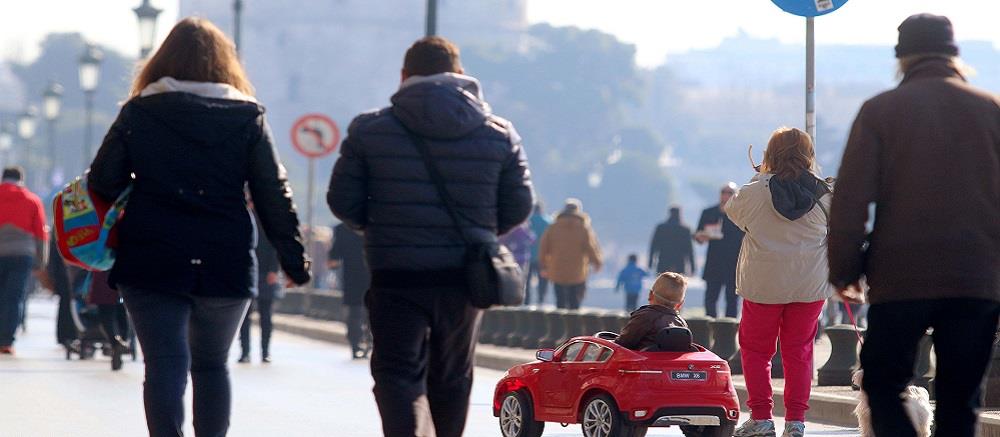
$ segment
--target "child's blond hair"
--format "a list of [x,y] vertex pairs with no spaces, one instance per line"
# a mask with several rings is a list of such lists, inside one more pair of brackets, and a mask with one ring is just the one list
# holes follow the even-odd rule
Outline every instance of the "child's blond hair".
[[687,280],[684,276],[678,273],[670,272],[664,272],[657,277],[650,291],[653,297],[654,302],[660,305],[675,307],[683,302],[686,294]]

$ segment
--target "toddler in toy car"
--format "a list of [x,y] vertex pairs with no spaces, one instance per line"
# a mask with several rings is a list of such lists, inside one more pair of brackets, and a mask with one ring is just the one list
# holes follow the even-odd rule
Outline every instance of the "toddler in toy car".
[[656,339],[657,335],[661,329],[672,326],[687,328],[687,323],[679,314],[686,294],[687,280],[683,275],[672,272],[664,272],[658,276],[649,292],[647,305],[642,306],[631,313],[630,318],[615,342],[624,347],[635,350],[641,350],[657,344]]

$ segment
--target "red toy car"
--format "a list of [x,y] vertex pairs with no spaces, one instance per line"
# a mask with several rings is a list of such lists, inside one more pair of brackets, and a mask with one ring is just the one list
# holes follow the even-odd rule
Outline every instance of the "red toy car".
[[666,328],[657,335],[658,346],[646,351],[631,350],[613,343],[618,334],[606,333],[572,338],[557,349],[541,349],[536,353],[537,361],[515,366],[508,371],[496,386],[493,405],[494,416],[499,418],[502,435],[506,437],[541,437],[545,422],[581,423],[585,437],[641,437],[649,427],[679,426],[687,437],[732,436],[739,414],[739,403],[727,362],[701,346],[691,343],[691,333],[685,328]]

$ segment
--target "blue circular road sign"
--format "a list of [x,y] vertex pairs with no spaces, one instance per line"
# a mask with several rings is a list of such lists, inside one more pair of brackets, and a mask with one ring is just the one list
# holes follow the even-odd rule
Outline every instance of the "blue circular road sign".
[[773,0],[771,1],[787,13],[804,17],[814,17],[824,15],[832,12],[838,9],[849,1],[847,0]]

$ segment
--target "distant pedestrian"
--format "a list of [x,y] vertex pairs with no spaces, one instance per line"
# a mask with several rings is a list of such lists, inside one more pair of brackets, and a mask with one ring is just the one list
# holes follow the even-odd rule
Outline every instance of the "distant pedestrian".
[[[531,259],[531,254],[534,244],[537,239],[536,235],[532,232],[527,222],[525,222],[511,230],[511,231],[499,237],[499,242],[508,248],[512,253],[516,261],[520,266],[523,272],[528,272]],[[525,305],[530,305],[531,301],[527,293],[529,286],[527,275],[525,279],[526,294],[524,302]]]
[[744,234],[722,211],[721,206],[726,204],[735,192],[737,187],[735,183],[729,182],[720,189],[719,205],[708,208],[702,212],[694,239],[700,244],[709,243],[703,271],[703,278],[706,284],[705,299],[704,305],[707,317],[718,317],[718,301],[725,288],[725,316],[735,318],[738,314],[739,298],[736,293],[736,267]]
[[[239,335],[241,353],[238,362],[243,363],[249,363],[251,352],[251,316],[253,312],[257,311],[260,331],[261,363],[272,363],[270,344],[273,328],[272,318],[275,301],[281,299],[283,290],[279,281],[280,263],[277,251],[263,233],[258,233],[257,244],[255,255],[258,264],[256,281],[257,293],[241,325]],[[248,206],[252,208],[252,203]]]
[[78,339],[79,332],[72,314],[72,308],[74,296],[81,283],[85,272],[80,268],[66,264],[59,253],[56,239],[51,237],[48,251],[49,255],[45,271],[45,286],[51,290],[53,294],[59,298],[56,320],[56,342],[69,350],[72,346],[73,341]]
[[[860,359],[864,371],[862,387],[868,396],[875,435],[916,436],[900,396],[912,377],[919,343],[927,328],[932,328],[935,354],[936,435],[952,437],[974,436],[982,399],[983,375],[989,365],[1000,312],[1000,97],[967,84],[950,20],[942,16],[919,14],[902,21],[895,50],[902,79],[900,85],[865,102],[857,115],[844,152],[832,209],[829,251],[830,279],[847,302],[860,302],[859,280],[864,276],[870,289],[867,332]],[[874,203],[874,229],[866,235],[870,204]]]
[[16,330],[22,322],[28,284],[32,274],[40,275],[46,263],[47,236],[45,211],[40,199],[24,186],[24,170],[17,166],[4,168],[0,181],[0,355],[13,355]]
[[818,328],[817,322],[825,300],[834,293],[827,281],[826,240],[831,188],[816,175],[815,151],[810,135],[798,129],[782,128],[775,131],[769,140],[759,172],[724,205],[724,212],[736,225],[745,230],[736,277],[736,287],[743,300],[739,334],[740,351],[748,393],[747,403],[752,415],[734,434],[738,437],[775,435],[772,417],[773,402],[770,376],[771,361],[776,351],[776,342],[780,341],[784,378],[785,437],[803,437],[805,414],[808,409],[813,372],[813,341]]
[[674,272],[689,276],[694,273],[694,261],[692,235],[690,228],[682,223],[680,206],[671,206],[667,221],[658,225],[651,240],[649,252],[648,267],[657,273]]
[[597,237],[591,226],[589,216],[582,211],[582,204],[578,199],[570,198],[566,202],[563,210],[557,217],[555,222],[543,234],[539,252],[541,273],[554,284],[557,308],[579,309],[586,291],[586,281],[592,267],[594,272],[600,271],[603,262]]
[[[650,275],[648,271],[638,266],[638,258],[636,254],[629,254],[627,265],[619,272],[616,283],[615,290],[616,293],[623,289],[625,293],[625,312],[631,312],[637,308],[638,297],[643,285],[643,280]],[[690,243],[690,237],[686,240]]]
[[539,199],[536,203],[529,221],[531,230],[536,238],[531,251],[530,261],[527,278],[528,285],[525,300],[526,304],[531,301],[531,284],[532,280],[536,281],[537,285],[535,289],[537,295],[536,301],[539,305],[543,304],[547,293],[549,282],[541,273],[539,258],[539,250],[542,236],[547,228],[551,225],[551,219],[544,214],[544,210],[542,202]]
[[385,436],[459,436],[463,432],[469,407],[477,329],[482,311],[470,304],[464,267],[468,245],[493,241],[527,219],[534,201],[522,141],[510,122],[492,114],[483,97],[478,80],[464,74],[457,47],[442,37],[426,37],[415,42],[405,53],[399,89],[391,99],[393,106],[357,116],[350,125],[330,182],[327,199],[333,213],[352,229],[364,231],[366,257],[372,272],[372,286],[366,298],[374,344],[371,363],[375,394]]
[[346,225],[342,223],[333,228],[333,242],[328,257],[329,268],[339,270],[340,276],[339,284],[343,294],[343,303],[347,308],[347,338],[352,348],[352,358],[367,358],[371,345],[371,340],[366,333],[367,313],[364,304],[364,298],[371,285],[371,275],[364,257],[364,241],[361,235]]
[[135,78],[128,98],[89,168],[89,188],[105,199],[115,199],[131,184],[132,190],[118,229],[118,247],[108,283],[121,291],[145,358],[144,402],[149,433],[152,437],[182,435],[184,416],[183,398],[189,374],[192,380],[194,429],[197,436],[225,436],[230,425],[231,393],[227,364],[229,351],[255,290],[254,222],[245,202],[244,187],[248,187],[265,234],[276,248],[286,277],[294,284],[306,284],[310,278],[292,194],[260,104],[250,95],[253,90],[235,53],[233,44],[213,23],[201,18],[185,18],[176,25]]

